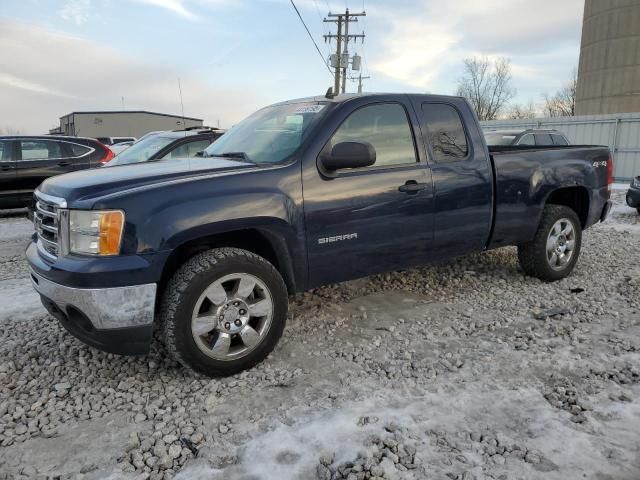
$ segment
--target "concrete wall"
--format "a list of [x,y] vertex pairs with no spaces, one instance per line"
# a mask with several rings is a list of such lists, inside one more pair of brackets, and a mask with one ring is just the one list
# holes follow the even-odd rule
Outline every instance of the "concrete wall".
[[640,112],[640,0],[586,0],[585,4],[577,88],[576,115],[584,115],[633,112]]
[[131,136],[138,138],[151,131],[181,129],[185,127],[202,126],[202,120],[197,120],[185,118],[185,126],[181,117],[174,117],[157,114],[136,112],[117,112],[107,113],[77,113],[61,117],[61,129],[66,134],[86,137]]
[[620,181],[627,181],[636,176],[640,175],[640,113],[627,113],[625,114],[546,118],[523,120],[501,120],[480,122],[482,127],[486,131],[499,129],[520,128],[550,128],[558,130],[564,133],[572,144],[605,145],[609,147],[612,153],[614,161],[614,177]]

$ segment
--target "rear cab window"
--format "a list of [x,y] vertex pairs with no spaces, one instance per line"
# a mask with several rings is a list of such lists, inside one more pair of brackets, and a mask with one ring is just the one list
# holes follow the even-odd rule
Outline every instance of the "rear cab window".
[[469,144],[467,139],[463,122],[459,113],[452,105],[441,103],[422,103],[422,110],[425,121],[428,139],[432,149],[435,161],[438,163],[447,163],[461,161],[467,159],[469,155]]

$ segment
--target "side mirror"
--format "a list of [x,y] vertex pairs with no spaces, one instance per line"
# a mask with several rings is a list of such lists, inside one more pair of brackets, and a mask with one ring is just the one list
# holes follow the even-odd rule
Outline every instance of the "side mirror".
[[373,145],[368,142],[346,141],[334,145],[330,154],[322,157],[321,162],[324,168],[330,171],[341,169],[367,167],[375,164],[376,160],[376,153]]

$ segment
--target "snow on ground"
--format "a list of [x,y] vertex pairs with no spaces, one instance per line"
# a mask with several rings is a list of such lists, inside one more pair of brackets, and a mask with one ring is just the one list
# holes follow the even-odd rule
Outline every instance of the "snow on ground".
[[512,247],[464,257],[443,265],[369,277],[292,297],[287,330],[273,354],[258,367],[230,378],[213,380],[189,374],[168,360],[158,344],[147,357],[120,357],[99,352],[76,341],[45,313],[31,287],[23,255],[31,224],[24,218],[0,218],[0,262],[0,478],[51,477],[93,479],[329,479],[387,478],[392,479],[571,479],[634,480],[640,477],[640,244],[638,214],[624,205],[624,190],[615,190],[611,218],[586,232],[581,259],[573,276],[550,285],[522,275]]

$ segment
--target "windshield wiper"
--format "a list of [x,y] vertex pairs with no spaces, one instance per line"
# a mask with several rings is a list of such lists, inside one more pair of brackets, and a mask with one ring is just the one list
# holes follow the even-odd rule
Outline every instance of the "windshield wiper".
[[251,160],[245,152],[224,152],[226,153],[221,153],[207,154],[207,156],[212,157],[225,157],[233,159],[242,159],[246,161],[252,163],[256,163]]

